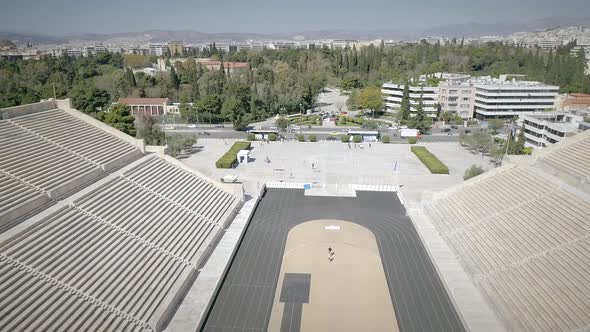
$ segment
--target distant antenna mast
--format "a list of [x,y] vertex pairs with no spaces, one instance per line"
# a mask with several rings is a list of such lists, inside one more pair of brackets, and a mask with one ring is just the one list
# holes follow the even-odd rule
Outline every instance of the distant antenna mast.
[[56,96],[55,84],[56,83],[52,82],[53,90],[54,99],[57,99]]

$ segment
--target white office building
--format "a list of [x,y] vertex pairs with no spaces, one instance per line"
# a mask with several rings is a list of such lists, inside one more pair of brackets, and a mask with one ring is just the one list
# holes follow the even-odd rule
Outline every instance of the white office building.
[[156,56],[160,56],[164,55],[167,49],[167,45],[161,44],[149,44],[148,47],[150,56],[151,55]]
[[499,79],[483,78],[469,82],[475,87],[474,116],[479,119],[505,118],[556,109],[557,98],[559,94],[559,87],[532,81],[526,81],[508,80],[508,75],[501,75]]
[[588,124],[584,122],[583,117],[566,113],[558,112],[548,112],[531,115],[524,115],[519,118],[518,122],[520,126],[524,125],[524,136],[528,144],[535,147],[545,147],[561,141],[566,138],[573,136],[580,132],[588,129]]
[[[409,86],[410,108],[412,113],[416,113],[420,98],[422,98],[423,106],[424,111],[431,117],[436,117],[438,109],[439,97],[438,98],[439,89],[438,87],[416,86]],[[404,86],[404,84],[384,83],[382,87],[382,93],[384,97],[387,112],[394,113],[398,112],[402,103]]]

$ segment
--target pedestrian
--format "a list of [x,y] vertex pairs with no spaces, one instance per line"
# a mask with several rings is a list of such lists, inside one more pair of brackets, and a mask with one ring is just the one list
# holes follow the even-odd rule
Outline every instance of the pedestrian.
[[371,143],[369,143],[369,148],[371,148]]
[[312,169],[315,169],[315,165],[316,164],[312,163]]

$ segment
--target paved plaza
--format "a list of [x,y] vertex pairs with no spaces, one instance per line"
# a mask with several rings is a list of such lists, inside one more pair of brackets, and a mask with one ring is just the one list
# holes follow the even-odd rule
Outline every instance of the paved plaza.
[[181,161],[187,165],[217,180],[226,175],[237,175],[240,182],[244,183],[246,194],[255,194],[265,182],[274,182],[283,181],[288,182],[309,183],[315,186],[339,184],[399,185],[407,201],[419,201],[430,198],[432,192],[440,191],[463,182],[464,170],[474,163],[488,169],[492,168],[488,159],[468,152],[457,143],[425,143],[423,144],[450,168],[450,175],[432,175],[410,150],[411,144],[384,144],[380,143],[364,144],[362,148],[339,142],[259,142],[253,142],[250,163],[241,164],[234,169],[215,169],[215,161],[224,154],[234,141],[230,140],[200,139],[197,144],[199,152]]

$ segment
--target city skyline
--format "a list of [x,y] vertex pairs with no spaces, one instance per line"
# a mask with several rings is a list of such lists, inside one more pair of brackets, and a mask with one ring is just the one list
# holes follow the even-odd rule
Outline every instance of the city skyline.
[[292,33],[322,30],[366,31],[380,30],[407,33],[451,26],[469,25],[497,25],[497,29],[525,26],[533,22],[543,22],[547,25],[560,24],[569,20],[587,21],[588,17],[579,15],[590,11],[590,1],[572,0],[563,2],[526,0],[517,3],[509,0],[490,2],[461,0],[437,1],[429,0],[418,3],[399,1],[371,0],[360,3],[349,1],[325,1],[319,4],[310,0],[305,0],[295,3],[282,0],[271,5],[260,0],[246,2],[233,0],[222,2],[183,1],[163,2],[134,0],[126,2],[124,9],[119,1],[105,0],[97,8],[91,8],[87,2],[68,0],[55,0],[48,2],[41,12],[38,4],[31,0],[12,2],[1,0],[3,10],[0,14],[0,31],[37,33],[58,36],[91,33],[103,34],[157,30],[189,30],[211,33],[239,32],[248,33]]

